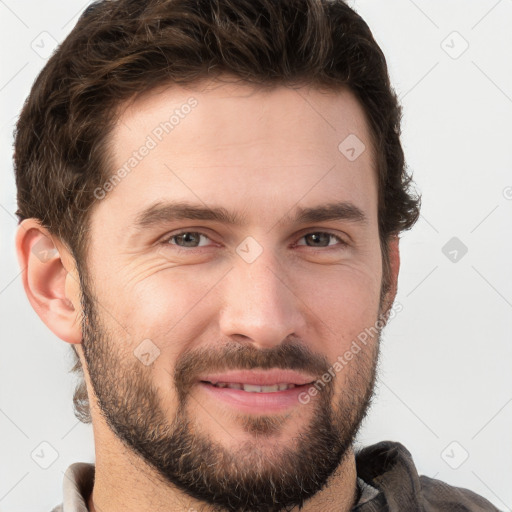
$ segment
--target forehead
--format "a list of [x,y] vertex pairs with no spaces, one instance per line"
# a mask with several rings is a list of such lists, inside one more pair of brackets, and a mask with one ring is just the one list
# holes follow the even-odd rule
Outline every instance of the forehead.
[[270,221],[273,214],[280,215],[300,202],[305,207],[322,200],[351,200],[370,215],[376,213],[377,201],[375,158],[369,129],[362,107],[352,92],[347,89],[336,91],[320,90],[312,86],[293,88],[280,86],[265,90],[245,83],[220,82],[215,80],[188,87],[175,85],[158,88],[121,108],[117,122],[111,134],[111,178],[107,184],[105,200],[99,201],[99,210],[114,209],[123,212],[122,221],[133,223],[142,209],[157,201],[173,199],[206,205],[228,203],[235,209],[259,211],[257,219]]
[[[185,87],[176,84],[159,87],[133,101],[122,104],[117,111],[118,120],[111,136],[111,141],[136,147],[140,140],[141,133],[149,136],[158,144],[170,145],[178,137],[196,136],[194,142],[201,151],[225,153],[230,145],[234,153],[239,151],[239,145],[256,143],[255,137],[264,135],[267,148],[273,140],[281,153],[286,150],[286,143],[306,143],[306,150],[317,149],[319,136],[336,142],[350,135],[357,135],[366,143],[371,144],[369,129],[362,106],[350,89],[343,87],[335,91],[318,88],[312,85],[291,88],[283,85],[264,88],[244,82],[224,82],[216,79]],[[296,125],[296,121],[308,121],[307,124]],[[122,157],[121,152],[115,151],[116,157]]]

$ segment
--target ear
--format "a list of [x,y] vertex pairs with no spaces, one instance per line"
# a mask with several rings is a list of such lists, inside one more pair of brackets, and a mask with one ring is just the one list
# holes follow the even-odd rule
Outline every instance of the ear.
[[399,241],[399,236],[397,234],[390,237],[388,241],[388,258],[389,262],[388,271],[388,283],[387,290],[382,290],[385,292],[381,300],[381,311],[386,318],[392,306],[396,296],[398,284],[398,280],[400,264]]
[[18,227],[15,240],[18,261],[22,271],[22,280],[26,295],[33,308],[50,330],[61,339],[69,343],[79,344],[82,340],[81,323],[80,285],[74,259],[69,250],[36,219],[30,218],[22,221]]

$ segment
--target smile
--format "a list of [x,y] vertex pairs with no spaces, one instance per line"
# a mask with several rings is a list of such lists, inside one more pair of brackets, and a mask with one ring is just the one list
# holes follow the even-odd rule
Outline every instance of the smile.
[[292,389],[297,386],[295,384],[281,383],[273,385],[258,385],[242,383],[224,382],[210,382],[206,381],[206,383],[218,388],[227,388],[241,390],[248,392],[257,393],[270,393]]

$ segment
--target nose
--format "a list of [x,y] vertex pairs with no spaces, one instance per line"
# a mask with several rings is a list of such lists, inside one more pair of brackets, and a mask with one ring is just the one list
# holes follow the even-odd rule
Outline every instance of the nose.
[[236,261],[233,269],[229,272],[223,285],[223,304],[221,309],[219,322],[222,335],[229,337],[234,341],[250,342],[258,349],[270,348],[282,343],[289,335],[304,336],[303,330],[306,324],[303,308],[304,304],[294,292],[289,273],[285,272],[274,256],[265,250],[252,264],[242,260]]

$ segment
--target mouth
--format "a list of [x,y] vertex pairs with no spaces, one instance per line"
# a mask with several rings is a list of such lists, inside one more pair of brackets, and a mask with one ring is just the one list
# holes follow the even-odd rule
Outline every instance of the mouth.
[[210,384],[217,388],[225,388],[242,390],[246,392],[265,393],[272,393],[286,390],[295,388],[297,386],[295,384],[287,383],[281,383],[273,385],[256,385],[244,383],[224,382],[218,382],[200,381],[205,384]]
[[279,412],[300,405],[299,395],[307,390],[315,381],[315,377],[298,373],[293,371],[273,369],[265,371],[240,371],[204,376],[199,379],[198,384],[208,394],[209,398],[235,408],[245,413],[268,414]]

